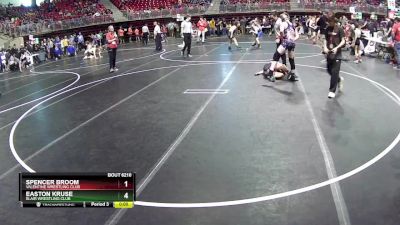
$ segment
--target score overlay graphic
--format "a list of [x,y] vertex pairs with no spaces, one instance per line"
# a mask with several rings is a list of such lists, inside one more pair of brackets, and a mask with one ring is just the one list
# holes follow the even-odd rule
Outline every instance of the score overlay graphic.
[[136,199],[136,174],[131,172],[109,172],[105,173],[19,173],[19,199],[22,207],[33,207],[37,208],[44,207],[103,207],[126,208],[132,208]]

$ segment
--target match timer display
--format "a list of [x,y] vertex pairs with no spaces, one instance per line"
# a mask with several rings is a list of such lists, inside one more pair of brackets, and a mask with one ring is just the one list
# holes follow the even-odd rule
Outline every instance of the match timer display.
[[110,173],[19,173],[19,199],[22,207],[33,207],[37,208],[44,207],[100,207],[128,208],[132,208],[133,204],[136,199],[136,180],[135,173],[127,172],[114,172]]

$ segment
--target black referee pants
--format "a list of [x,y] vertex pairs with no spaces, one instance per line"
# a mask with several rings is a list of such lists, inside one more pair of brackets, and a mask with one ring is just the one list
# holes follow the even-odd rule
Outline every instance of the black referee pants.
[[191,33],[186,33],[182,34],[184,35],[184,48],[182,50],[183,54],[185,54],[185,50],[187,49],[187,54],[189,55],[191,52],[191,37],[192,39]]
[[340,82],[340,78],[339,75],[341,64],[341,60],[339,59],[327,59],[327,70],[330,76],[331,76],[330,83],[329,91],[335,93],[339,82]]
[[158,33],[155,38],[156,51],[161,51],[162,49],[162,40],[161,33]]

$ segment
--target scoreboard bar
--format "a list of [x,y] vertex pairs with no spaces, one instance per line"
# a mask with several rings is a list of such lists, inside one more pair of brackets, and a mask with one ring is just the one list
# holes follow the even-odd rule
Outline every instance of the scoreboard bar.
[[134,204],[131,202],[123,201],[125,202],[61,202],[57,203],[51,202],[21,202],[21,207],[28,208],[60,208],[58,207],[65,208],[133,208]]
[[133,208],[133,203],[136,199],[136,174],[131,172],[115,172],[111,173],[19,173],[19,199],[22,207],[33,207],[37,208],[44,207],[104,207],[127,208]]

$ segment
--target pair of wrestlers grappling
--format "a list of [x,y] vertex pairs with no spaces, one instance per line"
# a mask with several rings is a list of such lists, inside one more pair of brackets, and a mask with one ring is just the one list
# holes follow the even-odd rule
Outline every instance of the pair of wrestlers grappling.
[[[274,83],[276,79],[283,79],[291,81],[296,81],[299,79],[295,73],[295,66],[294,57],[295,41],[299,38],[299,34],[298,29],[299,27],[289,21],[289,15],[286,13],[282,13],[276,20],[274,28],[275,28],[276,36],[277,48],[273,56],[272,61],[264,65],[263,70],[256,73],[255,76],[262,75],[266,79]],[[290,67],[290,72],[286,65],[286,51],[288,52]],[[281,57],[283,63],[278,63]]]

